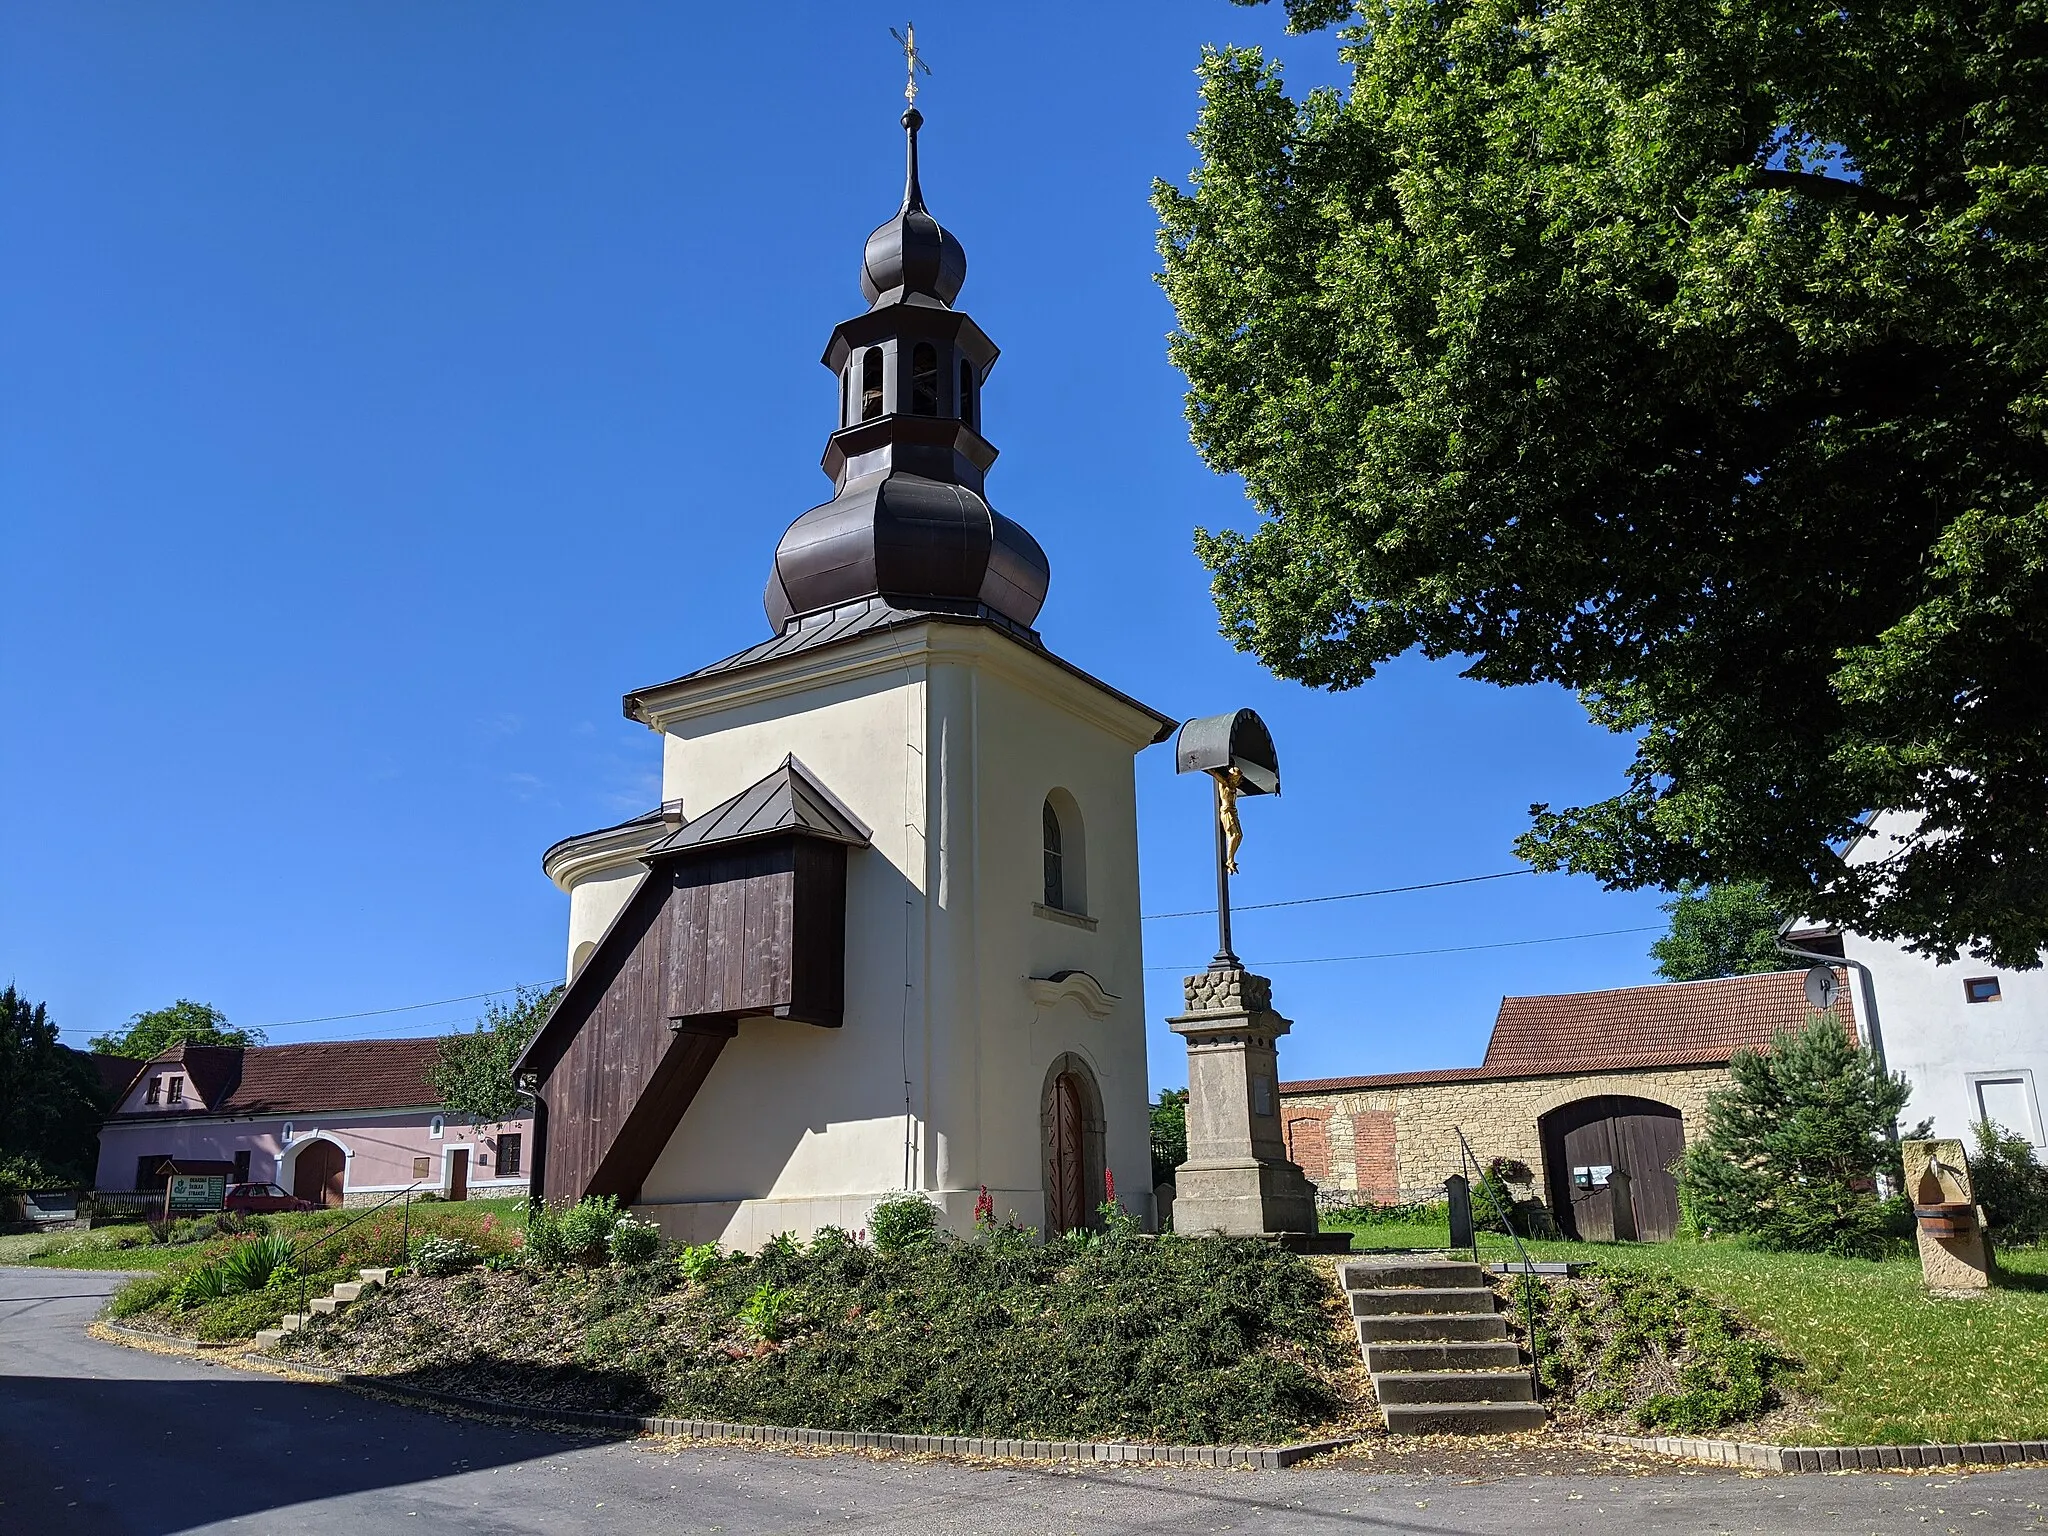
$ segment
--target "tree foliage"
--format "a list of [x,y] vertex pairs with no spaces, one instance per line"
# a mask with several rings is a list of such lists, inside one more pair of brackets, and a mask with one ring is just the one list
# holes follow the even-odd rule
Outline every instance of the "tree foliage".
[[1776,945],[1781,917],[1765,888],[1758,882],[1735,882],[1680,891],[1663,909],[1670,914],[1669,932],[1652,943],[1650,952],[1658,974],[1668,981],[1683,982],[1783,970],[1794,964]]
[[95,1051],[147,1060],[180,1043],[194,1045],[252,1046],[262,1044],[267,1036],[260,1028],[231,1027],[224,1012],[213,1006],[181,998],[168,1007],[136,1014],[119,1030],[92,1038],[88,1044]]
[[64,1048],[44,1003],[31,1003],[11,985],[0,991],[0,1162],[37,1176],[20,1181],[91,1184],[97,1163],[99,1127],[109,1106],[97,1071],[88,1055]]
[[562,994],[562,987],[548,989],[520,987],[510,1002],[489,1001],[484,1018],[470,1032],[457,1032],[441,1039],[436,1061],[427,1075],[447,1108],[481,1125],[509,1120],[531,1105],[530,1097],[517,1089],[512,1068]]
[[[1317,687],[1349,688],[1404,651],[1466,658],[1466,676],[1502,685],[1561,683],[1636,751],[1616,795],[1577,809],[1535,808],[1522,856],[1628,888],[1761,881],[1778,905],[1952,959],[1961,950],[2026,968],[2048,943],[2048,304],[2048,31],[2036,0],[1813,6],[1786,0],[1376,0],[1359,9],[1289,0],[1297,27],[1352,14],[1341,39],[1353,86],[1294,100],[1256,49],[1205,55],[1192,189],[1155,188],[1193,439],[1214,469],[1241,474],[1262,518],[1254,532],[1199,531],[1225,634],[1277,673]],[[1866,811],[1904,811],[1910,831],[1852,869],[1840,851]]]
[[1186,1118],[1188,1089],[1162,1089],[1157,1100],[1150,1108],[1149,1119],[1154,1186],[1173,1183],[1177,1167],[1188,1159]]
[[1816,1013],[1801,1031],[1779,1031],[1767,1052],[1739,1051],[1730,1064],[1731,1086],[1708,1097],[1706,1136],[1687,1150],[1678,1167],[1689,1219],[1708,1233],[1750,1233],[1765,1248],[1845,1254],[1871,1254],[1882,1245],[1891,1216],[1874,1192],[1877,1173],[1895,1169],[1896,1154],[1890,1138],[1910,1091],[1903,1077],[1887,1074],[1873,1052],[1853,1045],[1837,1019]]

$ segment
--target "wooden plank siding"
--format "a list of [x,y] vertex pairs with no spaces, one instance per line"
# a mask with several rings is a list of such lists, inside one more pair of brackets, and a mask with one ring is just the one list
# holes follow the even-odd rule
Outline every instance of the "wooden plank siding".
[[770,1015],[836,1028],[843,1013],[846,846],[809,837],[788,835],[688,850],[658,861],[549,1019],[527,1060],[544,1110],[535,1131],[545,1144],[535,1165],[535,1190],[552,1201],[608,1194],[630,1202],[744,1017]]

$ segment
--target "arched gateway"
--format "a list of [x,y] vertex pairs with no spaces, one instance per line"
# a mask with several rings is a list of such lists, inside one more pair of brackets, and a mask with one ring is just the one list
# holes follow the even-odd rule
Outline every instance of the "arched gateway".
[[[1540,1122],[1551,1209],[1565,1236],[1602,1242],[1632,1235],[1641,1241],[1664,1241],[1675,1235],[1678,1217],[1677,1184],[1670,1168],[1684,1150],[1683,1122],[1679,1110],[1652,1100],[1624,1095],[1602,1095],[1572,1101],[1543,1116]],[[1617,1169],[1628,1173],[1629,1209],[1617,1212],[1614,1204],[1619,1191],[1609,1181]]]

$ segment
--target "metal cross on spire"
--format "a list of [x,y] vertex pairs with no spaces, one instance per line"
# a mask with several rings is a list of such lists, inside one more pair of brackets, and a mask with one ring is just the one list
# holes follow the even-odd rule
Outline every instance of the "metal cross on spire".
[[914,109],[916,96],[919,89],[918,76],[921,71],[927,77],[933,72],[918,51],[915,39],[914,23],[906,22],[906,29],[900,33],[891,27],[891,35],[899,44],[905,57],[907,76],[905,94],[907,103]]

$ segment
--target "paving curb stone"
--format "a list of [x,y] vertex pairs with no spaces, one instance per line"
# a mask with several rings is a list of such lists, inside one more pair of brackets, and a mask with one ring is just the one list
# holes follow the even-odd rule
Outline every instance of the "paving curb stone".
[[[1122,1442],[1043,1442],[1009,1438],[913,1435],[882,1432],[825,1430],[748,1424],[695,1418],[651,1417],[562,1408],[444,1392],[392,1381],[386,1377],[345,1372],[278,1358],[264,1363],[339,1385],[501,1416],[620,1432],[755,1443],[951,1455],[971,1458],[1066,1462],[1189,1465],[1274,1471],[1352,1443],[1357,1437],[1349,1436],[1277,1446],[1193,1446]],[[107,1332],[160,1344],[194,1347],[197,1342],[104,1321]]]
[[1824,1472],[1853,1470],[1928,1469],[1952,1466],[1999,1465],[2048,1461],[2048,1440],[1904,1445],[1815,1447],[1785,1446],[1691,1437],[1642,1437],[1602,1434],[1591,1436],[1595,1443],[1717,1464],[1783,1472]]

